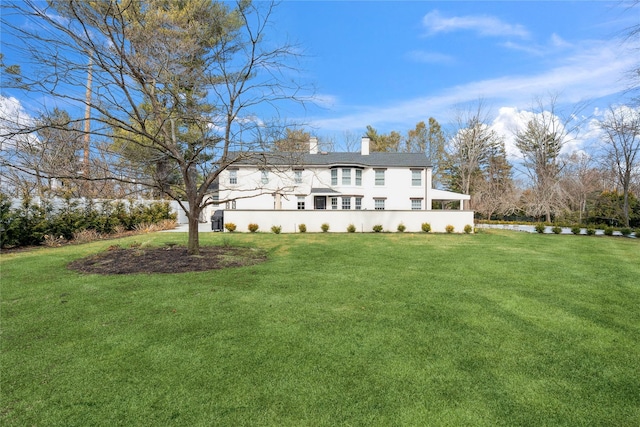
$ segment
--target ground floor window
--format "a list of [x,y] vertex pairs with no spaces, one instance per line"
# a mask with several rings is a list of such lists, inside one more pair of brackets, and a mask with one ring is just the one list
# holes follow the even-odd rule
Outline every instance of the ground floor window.
[[305,197],[303,196],[298,196],[297,199],[297,209],[300,210],[304,210],[305,208]]
[[355,200],[355,209],[357,210],[361,210],[362,208],[362,197],[356,197]]
[[331,209],[336,210],[338,209],[338,201],[337,197],[332,197],[331,200]]
[[342,209],[345,210],[350,210],[351,208],[351,198],[349,197],[342,197]]
[[384,210],[385,208],[385,199],[374,199],[374,209],[377,210]]
[[422,199],[411,199],[411,209],[414,210],[421,210],[422,208]]

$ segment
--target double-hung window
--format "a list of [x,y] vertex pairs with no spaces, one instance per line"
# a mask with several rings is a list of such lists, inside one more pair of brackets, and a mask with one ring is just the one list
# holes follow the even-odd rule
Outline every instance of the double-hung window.
[[261,172],[261,180],[262,184],[267,184],[269,181],[269,174],[268,170],[263,169]]
[[374,209],[377,210],[384,210],[385,208],[385,199],[379,198],[375,198],[374,201]]
[[297,185],[298,184],[302,183],[302,172],[304,172],[300,169],[296,169],[295,171],[294,169],[294,181]]
[[411,170],[412,177],[412,181],[411,182],[412,186],[421,186],[422,184],[422,171],[420,170],[415,169]]
[[331,169],[331,185],[333,186],[337,186],[338,184],[338,170],[336,169]]
[[229,172],[229,184],[237,184],[238,182],[238,170],[236,169],[230,169]]
[[351,185],[351,169],[345,168],[343,168],[342,171],[342,185]]
[[420,198],[416,199],[411,199],[411,209],[414,210],[422,210],[422,199],[418,199]]
[[345,210],[350,210],[351,208],[351,197],[342,197],[342,209]]
[[355,200],[355,209],[357,210],[361,210],[362,208],[362,197],[356,197]]
[[333,210],[337,210],[338,208],[338,198],[336,197],[331,197],[331,209]]
[[362,184],[362,170],[360,169],[356,169],[355,172],[355,185],[357,186],[361,186]]
[[385,184],[385,170],[383,169],[376,169],[375,172],[375,185],[378,186],[384,186]]

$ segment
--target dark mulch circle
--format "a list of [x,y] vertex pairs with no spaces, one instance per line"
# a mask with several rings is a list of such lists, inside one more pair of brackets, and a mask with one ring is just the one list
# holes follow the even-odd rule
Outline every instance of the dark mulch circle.
[[149,273],[176,273],[204,271],[253,265],[263,262],[267,259],[266,253],[258,249],[242,247],[214,246],[201,247],[199,256],[188,255],[186,248],[181,246],[169,246],[156,248],[130,248],[110,247],[107,251],[85,258],[73,261],[68,265],[69,269],[85,273],[110,275],[115,274]]

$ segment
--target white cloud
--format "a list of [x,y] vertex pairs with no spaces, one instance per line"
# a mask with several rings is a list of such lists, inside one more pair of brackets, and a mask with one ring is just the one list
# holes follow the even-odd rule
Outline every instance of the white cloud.
[[440,93],[428,96],[414,98],[392,105],[352,108],[347,114],[314,121],[314,126],[327,130],[363,129],[368,125],[379,126],[386,124],[398,129],[410,129],[419,121],[424,119],[425,112],[442,120],[443,115],[451,111],[452,107],[458,104],[475,101],[482,98],[497,108],[501,106],[529,107],[535,98],[557,93],[561,102],[574,103],[618,94],[627,87],[621,76],[637,62],[635,57],[616,40],[609,41],[592,41],[575,47],[573,51],[558,59],[555,66],[539,73],[526,75],[506,75],[479,81],[473,81],[460,85],[443,89]]
[[521,38],[529,38],[529,33],[523,25],[506,23],[495,17],[486,15],[471,15],[463,16],[445,17],[439,11],[434,10],[423,17],[423,24],[426,28],[429,34],[433,34],[451,32],[461,30],[467,30],[474,31],[483,36],[515,36]]

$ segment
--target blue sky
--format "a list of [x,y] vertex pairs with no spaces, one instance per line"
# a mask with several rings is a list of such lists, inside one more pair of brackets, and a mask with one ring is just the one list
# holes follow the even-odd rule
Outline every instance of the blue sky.
[[317,106],[306,111],[305,118],[319,135],[338,136],[347,130],[361,135],[368,124],[383,132],[394,130],[404,133],[418,122],[432,116],[445,124],[461,105],[483,98],[495,117],[532,108],[535,99],[557,94],[559,103],[588,102],[587,114],[600,111],[612,103],[624,102],[621,92],[628,86],[623,74],[638,63],[638,52],[633,52],[620,41],[621,32],[626,27],[640,23],[640,7],[629,10],[616,1],[285,1],[278,8],[275,20],[278,31],[301,45],[307,55],[301,64],[305,78],[315,83]]
[[[404,134],[419,122],[434,117],[445,126],[464,103],[473,103],[482,98],[490,109],[494,127],[508,133],[506,128],[522,119],[535,103],[536,99],[557,95],[559,102],[570,106],[582,102],[589,102],[582,113],[589,116],[601,112],[611,104],[624,102],[623,92],[628,84],[623,75],[638,64],[638,42],[634,46],[620,42],[624,28],[640,24],[640,6],[628,10],[621,1],[284,1],[277,7],[272,23],[276,40],[286,38],[298,44],[305,57],[300,62],[300,74],[294,77],[315,85],[315,104],[303,109],[283,111],[284,115],[296,122],[305,122],[316,136],[334,140],[339,148],[346,131],[359,137],[370,124],[381,132],[398,131]],[[9,108],[4,98],[2,110]]]

